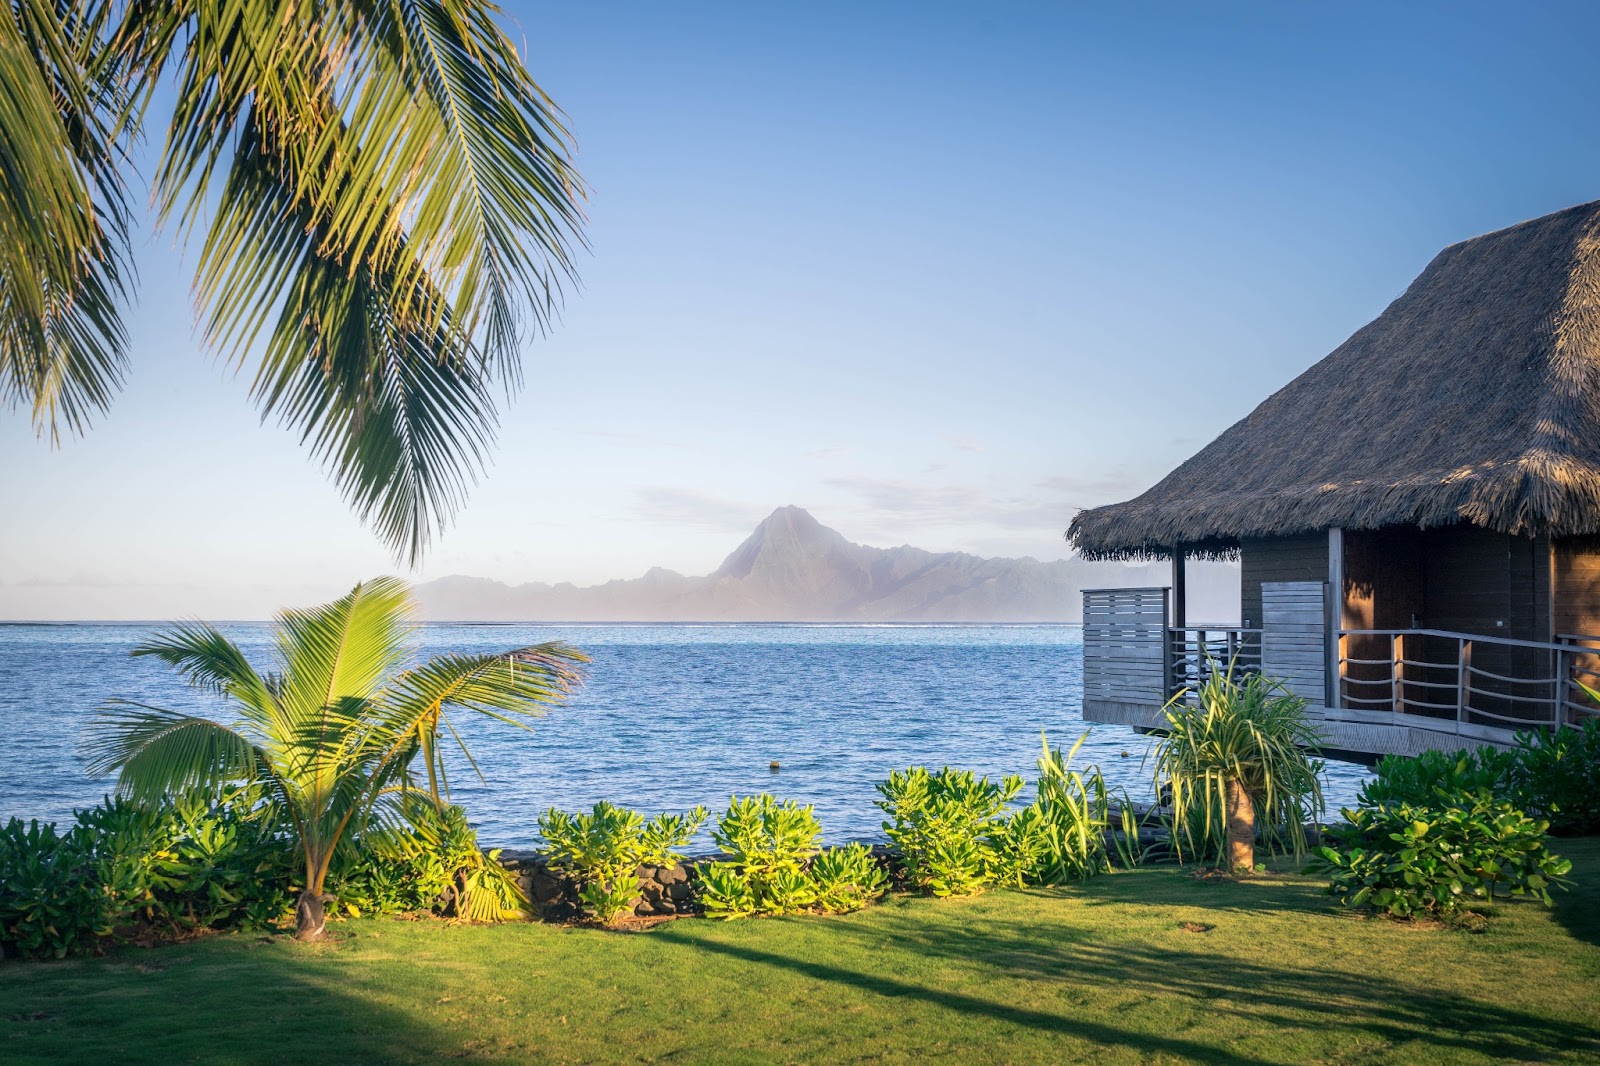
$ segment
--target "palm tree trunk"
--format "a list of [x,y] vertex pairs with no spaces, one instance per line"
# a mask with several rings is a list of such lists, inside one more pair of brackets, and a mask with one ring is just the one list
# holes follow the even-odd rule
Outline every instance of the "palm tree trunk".
[[1254,853],[1256,837],[1254,804],[1250,793],[1238,779],[1229,779],[1226,784],[1227,793],[1225,814],[1226,820],[1227,864],[1230,872],[1236,874],[1250,873],[1254,868]]
[[295,940],[308,941],[320,939],[324,935],[326,918],[324,904],[331,898],[318,891],[307,890],[302,892],[297,901],[296,908],[296,923]]
[[306,887],[299,896],[296,905],[296,921],[295,940],[310,941],[319,939],[324,935],[326,922],[325,904],[334,898],[323,892],[326,873],[326,864],[321,857],[308,847],[306,851],[307,872]]

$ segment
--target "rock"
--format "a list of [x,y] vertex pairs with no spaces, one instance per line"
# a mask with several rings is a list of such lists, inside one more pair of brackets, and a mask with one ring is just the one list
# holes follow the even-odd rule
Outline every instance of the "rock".
[[664,885],[682,884],[687,885],[690,879],[689,872],[686,866],[680,863],[670,868],[662,867],[657,868],[656,879]]
[[665,893],[671,900],[681,903],[692,899],[694,895],[693,886],[686,880],[665,886]]

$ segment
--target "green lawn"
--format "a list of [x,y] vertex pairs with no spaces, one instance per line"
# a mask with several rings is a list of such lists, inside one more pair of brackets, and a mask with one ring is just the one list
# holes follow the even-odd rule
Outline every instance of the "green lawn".
[[[346,922],[325,946],[243,935],[65,963],[0,964],[0,1062],[369,1063],[468,1058],[539,1062],[1174,1062],[1600,1062],[1600,839],[1561,842],[1581,884],[1551,911],[1535,904],[1500,905],[1485,934],[1420,929],[1341,913],[1313,879],[1278,873],[1239,883],[1207,883],[1173,868],[1105,876],[1080,889],[996,893],[960,901],[898,900],[854,916],[735,922],[677,921],[642,934],[535,926],[463,927],[385,920]],[[1183,921],[1214,925],[1210,932],[1184,931]]]

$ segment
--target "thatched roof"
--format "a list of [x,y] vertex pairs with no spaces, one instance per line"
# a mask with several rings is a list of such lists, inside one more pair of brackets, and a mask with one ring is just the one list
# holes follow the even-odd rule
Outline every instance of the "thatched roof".
[[1128,502],[1084,511],[1073,520],[1067,537],[1089,558],[1162,557],[1177,543],[1202,553],[1226,553],[1243,538],[1285,535],[1337,527],[1367,529],[1396,524],[1431,526],[1463,521],[1510,533],[1600,533],[1600,205],[1599,200],[1447,247],[1385,312],[1141,496]]

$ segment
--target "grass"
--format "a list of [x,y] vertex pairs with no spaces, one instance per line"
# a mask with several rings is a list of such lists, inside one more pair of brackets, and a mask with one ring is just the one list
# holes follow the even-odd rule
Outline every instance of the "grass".
[[324,946],[242,934],[67,963],[0,964],[0,1062],[321,1063],[416,1062],[452,1058],[540,1062],[1178,1062],[1345,1063],[1600,1062],[1600,838],[1561,842],[1579,884],[1551,911],[1535,904],[1500,904],[1484,934],[1420,928],[1343,913],[1310,877],[1277,872],[1238,883],[1202,881],[1179,869],[1155,868],[1102,877],[1079,889],[998,892],[962,901],[898,900],[853,916],[734,922],[680,921],[637,934],[530,925],[488,927],[385,920],[347,921]]

